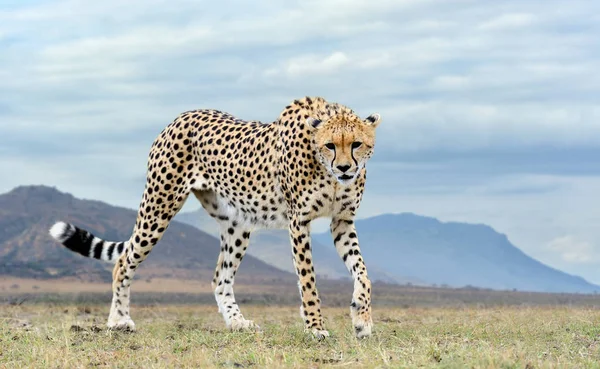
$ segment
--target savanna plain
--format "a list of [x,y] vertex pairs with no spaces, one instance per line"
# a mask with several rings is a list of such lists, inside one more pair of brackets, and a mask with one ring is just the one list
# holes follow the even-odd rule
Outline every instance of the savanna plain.
[[550,294],[466,289],[428,288],[374,284],[373,313],[375,328],[371,338],[356,340],[348,313],[351,285],[322,283],[323,314],[331,337],[320,342],[304,331],[299,315],[297,288],[291,284],[278,286],[240,286],[236,295],[245,316],[262,326],[259,332],[231,332],[226,329],[209,291],[164,293],[151,292],[153,282],[133,284],[132,316],[137,326],[136,332],[112,331],[104,328],[110,302],[110,292],[100,292],[86,284],[79,283],[82,292],[73,292],[77,288],[56,282],[44,284],[39,282],[4,280],[0,297],[0,368],[317,368],[340,367],[356,368],[600,368],[600,295]]

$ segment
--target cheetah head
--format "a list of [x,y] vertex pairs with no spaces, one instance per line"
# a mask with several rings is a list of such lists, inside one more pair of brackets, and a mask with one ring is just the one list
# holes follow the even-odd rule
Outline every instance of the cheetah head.
[[372,156],[375,142],[375,131],[381,120],[380,114],[372,114],[364,120],[351,113],[345,113],[336,115],[326,120],[321,120],[314,118],[308,118],[307,123],[314,131],[314,143],[318,160],[325,166],[327,170],[340,184],[345,185],[352,184],[368,160]]

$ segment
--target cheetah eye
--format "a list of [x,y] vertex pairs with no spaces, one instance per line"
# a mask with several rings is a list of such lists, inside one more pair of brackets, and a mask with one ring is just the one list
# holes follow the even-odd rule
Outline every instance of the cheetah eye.
[[326,145],[325,143],[325,147],[330,150],[335,150],[335,145],[332,143],[327,143]]
[[362,142],[353,142],[351,146],[353,150],[354,149],[359,148],[362,144]]

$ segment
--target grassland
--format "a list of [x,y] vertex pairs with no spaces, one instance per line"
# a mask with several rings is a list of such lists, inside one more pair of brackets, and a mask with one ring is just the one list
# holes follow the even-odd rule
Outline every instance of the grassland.
[[261,324],[262,332],[230,332],[224,329],[222,321],[214,306],[173,305],[133,306],[133,316],[139,328],[135,333],[112,332],[103,328],[107,312],[107,305],[25,305],[3,306],[0,319],[0,368],[199,368],[222,367],[245,368],[281,367],[304,368],[336,367],[517,368],[542,368],[547,367],[600,368],[600,311],[587,308],[546,307],[452,308],[395,308],[383,307],[375,310],[376,331],[370,339],[358,341],[354,338],[346,308],[325,308],[325,317],[332,337],[320,343],[303,332],[297,307],[268,307],[252,305],[244,306],[245,314]]
[[134,333],[115,332],[104,329],[110,298],[110,285],[92,285],[75,281],[36,281],[3,279],[0,284],[0,368],[273,368],[380,367],[405,368],[600,368],[600,296],[592,295],[527,293],[523,292],[409,287],[375,284],[373,296],[375,331],[371,338],[358,341],[353,336],[348,309],[351,287],[346,283],[320,285],[324,314],[331,337],[321,343],[305,333],[299,318],[297,288],[293,285],[238,285],[236,297],[246,315],[262,326],[261,332],[230,332],[226,330],[211,293],[205,285],[182,281],[135,281],[134,286],[132,314],[139,330]]

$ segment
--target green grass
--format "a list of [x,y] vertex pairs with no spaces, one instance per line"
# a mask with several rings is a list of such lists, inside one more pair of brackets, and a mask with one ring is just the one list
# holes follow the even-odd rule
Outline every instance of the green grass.
[[275,307],[241,306],[246,316],[261,325],[263,332],[228,332],[214,306],[134,306],[131,312],[139,330],[134,333],[113,332],[104,328],[108,307],[103,305],[54,306],[40,305],[3,306],[0,311],[0,367],[13,368],[118,368],[229,367],[240,368],[287,367],[302,368],[325,367],[354,367],[496,368],[538,368],[551,367],[600,368],[600,311],[586,308],[518,307],[476,308],[374,308],[375,333],[371,338],[359,341],[354,338],[347,308],[324,308],[326,323],[332,337],[319,343],[303,331],[297,307]]

